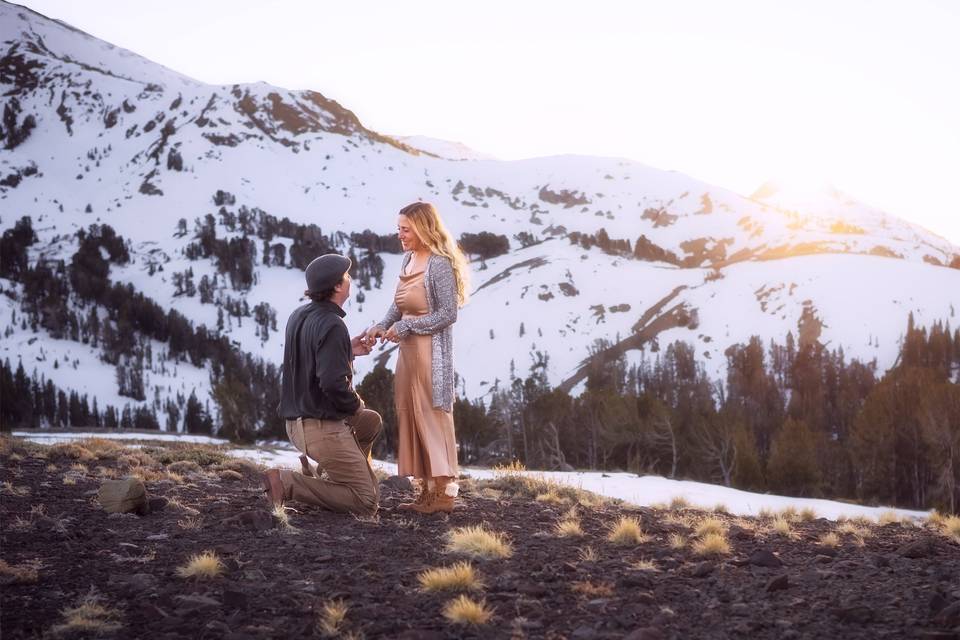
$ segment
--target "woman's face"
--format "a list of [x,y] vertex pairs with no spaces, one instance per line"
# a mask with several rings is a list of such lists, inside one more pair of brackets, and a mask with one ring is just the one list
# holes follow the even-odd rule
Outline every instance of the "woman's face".
[[397,223],[398,237],[404,251],[416,251],[421,248],[423,244],[417,235],[409,218],[404,215],[399,215]]

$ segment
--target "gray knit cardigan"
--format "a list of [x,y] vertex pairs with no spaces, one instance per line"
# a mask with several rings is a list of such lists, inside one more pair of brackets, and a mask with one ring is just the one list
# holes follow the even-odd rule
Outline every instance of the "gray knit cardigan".
[[[452,326],[457,319],[458,309],[457,284],[451,261],[446,257],[434,254],[428,259],[424,272],[424,280],[427,293],[428,313],[423,316],[404,319],[393,301],[385,317],[377,326],[386,330],[395,324],[398,337],[402,339],[413,333],[419,335],[432,335],[432,384],[433,406],[452,413],[454,393],[453,337]],[[412,252],[407,252],[402,260],[401,271],[405,269],[412,256]]]

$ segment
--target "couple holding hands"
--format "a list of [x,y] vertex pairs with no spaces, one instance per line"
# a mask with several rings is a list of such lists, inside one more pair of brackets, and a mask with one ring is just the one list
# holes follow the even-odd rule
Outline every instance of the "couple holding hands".
[[[383,426],[380,414],[367,408],[353,387],[352,357],[369,354],[378,341],[399,344],[394,390],[398,435],[398,475],[420,479],[420,490],[415,499],[398,507],[420,513],[451,512],[457,492],[458,463],[453,418],[454,379],[452,325],[467,298],[468,270],[465,257],[448,232],[433,204],[417,202],[400,209],[396,227],[404,253],[394,300],[382,321],[351,340],[344,321],[343,303],[351,296],[350,259],[337,254],[320,255],[307,266],[305,273],[309,303],[293,311],[286,326],[279,415],[285,419],[288,437],[301,453],[301,471],[270,469],[262,477],[265,494],[275,507],[290,499],[340,512],[373,514],[379,507],[379,485],[370,464],[370,451]],[[318,462],[313,470],[308,459]]]

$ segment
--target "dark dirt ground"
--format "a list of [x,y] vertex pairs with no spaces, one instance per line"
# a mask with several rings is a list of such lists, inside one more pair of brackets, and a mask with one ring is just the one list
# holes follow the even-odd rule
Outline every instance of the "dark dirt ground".
[[[609,503],[576,507],[585,537],[559,538],[553,529],[571,505],[530,497],[545,487],[525,487],[515,477],[481,483],[465,481],[453,515],[415,516],[395,509],[410,493],[382,482],[382,508],[377,517],[359,518],[300,507],[288,512],[293,533],[278,523],[260,497],[255,467],[226,458],[212,447],[165,445],[140,450],[88,445],[95,460],[73,447],[50,448],[5,438],[0,441],[0,556],[8,568],[28,570],[18,578],[0,571],[0,634],[5,640],[50,637],[179,638],[276,638],[323,637],[317,623],[325,602],[341,599],[349,606],[338,637],[369,638],[741,638],[960,638],[960,545],[930,525],[849,523],[861,533],[840,533],[841,544],[833,549],[818,544],[821,535],[839,530],[838,522],[793,520],[794,539],[772,532],[769,519],[741,518],[689,509],[649,509]],[[442,616],[443,605],[455,595],[421,592],[417,573],[461,559],[445,551],[445,535],[453,528],[477,523],[506,535],[515,550],[509,559],[472,559],[486,586],[478,594],[495,613],[490,623],[478,626],[455,625]],[[143,473],[149,495],[178,501],[143,516],[105,514],[95,500],[103,476]],[[114,629],[86,632],[64,629],[65,610],[92,593],[109,612],[98,618],[116,624]],[[696,523],[707,517],[719,518],[727,528],[730,554],[705,558],[691,551]],[[213,549],[226,565],[223,575],[206,581],[179,577],[175,572],[193,553]],[[630,546],[616,546],[605,538],[611,525],[623,514],[639,517],[649,541]],[[670,537],[679,534],[687,540],[682,549],[671,548]],[[161,461],[177,460],[172,478]]]

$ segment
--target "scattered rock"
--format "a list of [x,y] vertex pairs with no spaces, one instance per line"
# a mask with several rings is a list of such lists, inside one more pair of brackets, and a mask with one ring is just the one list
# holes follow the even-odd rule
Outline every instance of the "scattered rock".
[[913,559],[926,558],[933,552],[932,546],[928,540],[917,540],[901,547],[897,550],[897,554],[903,557]]
[[644,627],[635,630],[626,636],[625,636],[623,640],[663,640],[665,637],[662,631],[655,627]]
[[754,535],[752,531],[736,525],[731,525],[728,531],[728,535],[731,539],[744,541],[753,539]]
[[174,600],[177,606],[176,612],[181,615],[194,612],[213,607],[220,607],[222,603],[215,599],[207,596],[196,594],[178,595],[174,596]]
[[146,492],[143,482],[135,478],[126,478],[115,480],[103,480],[97,495],[98,502],[107,513],[136,513],[141,515],[146,513],[148,508],[146,498]]
[[749,563],[758,566],[774,568],[783,566],[783,562],[773,553],[765,549],[761,549],[754,552],[749,558]]
[[857,606],[835,608],[832,613],[838,620],[844,623],[865,624],[870,622],[873,618],[874,614],[873,610],[866,606],[861,605]]
[[111,575],[110,582],[116,584],[121,585],[133,592],[140,593],[153,590],[157,587],[158,579],[151,574],[143,573],[137,573],[129,575]]
[[693,568],[690,574],[692,577],[701,578],[705,577],[711,574],[715,568],[713,563],[708,561],[702,561]]
[[262,510],[252,510],[243,512],[232,517],[221,520],[219,525],[226,527],[236,527],[261,531],[262,530],[268,530],[274,528],[274,520],[272,514]]
[[245,610],[248,605],[248,600],[247,596],[244,592],[237,589],[228,588],[222,593],[223,606],[227,608]]
[[935,617],[935,622],[941,626],[952,627],[960,626],[960,601],[957,601],[943,608]]
[[409,478],[402,476],[391,476],[383,480],[379,483],[383,486],[402,491],[413,491],[414,489],[412,482]]
[[772,592],[782,590],[789,589],[790,583],[788,574],[782,574],[772,578],[766,585],[766,592]]
[[164,510],[168,506],[168,502],[167,498],[161,497],[151,497],[147,503],[149,512],[152,513]]

